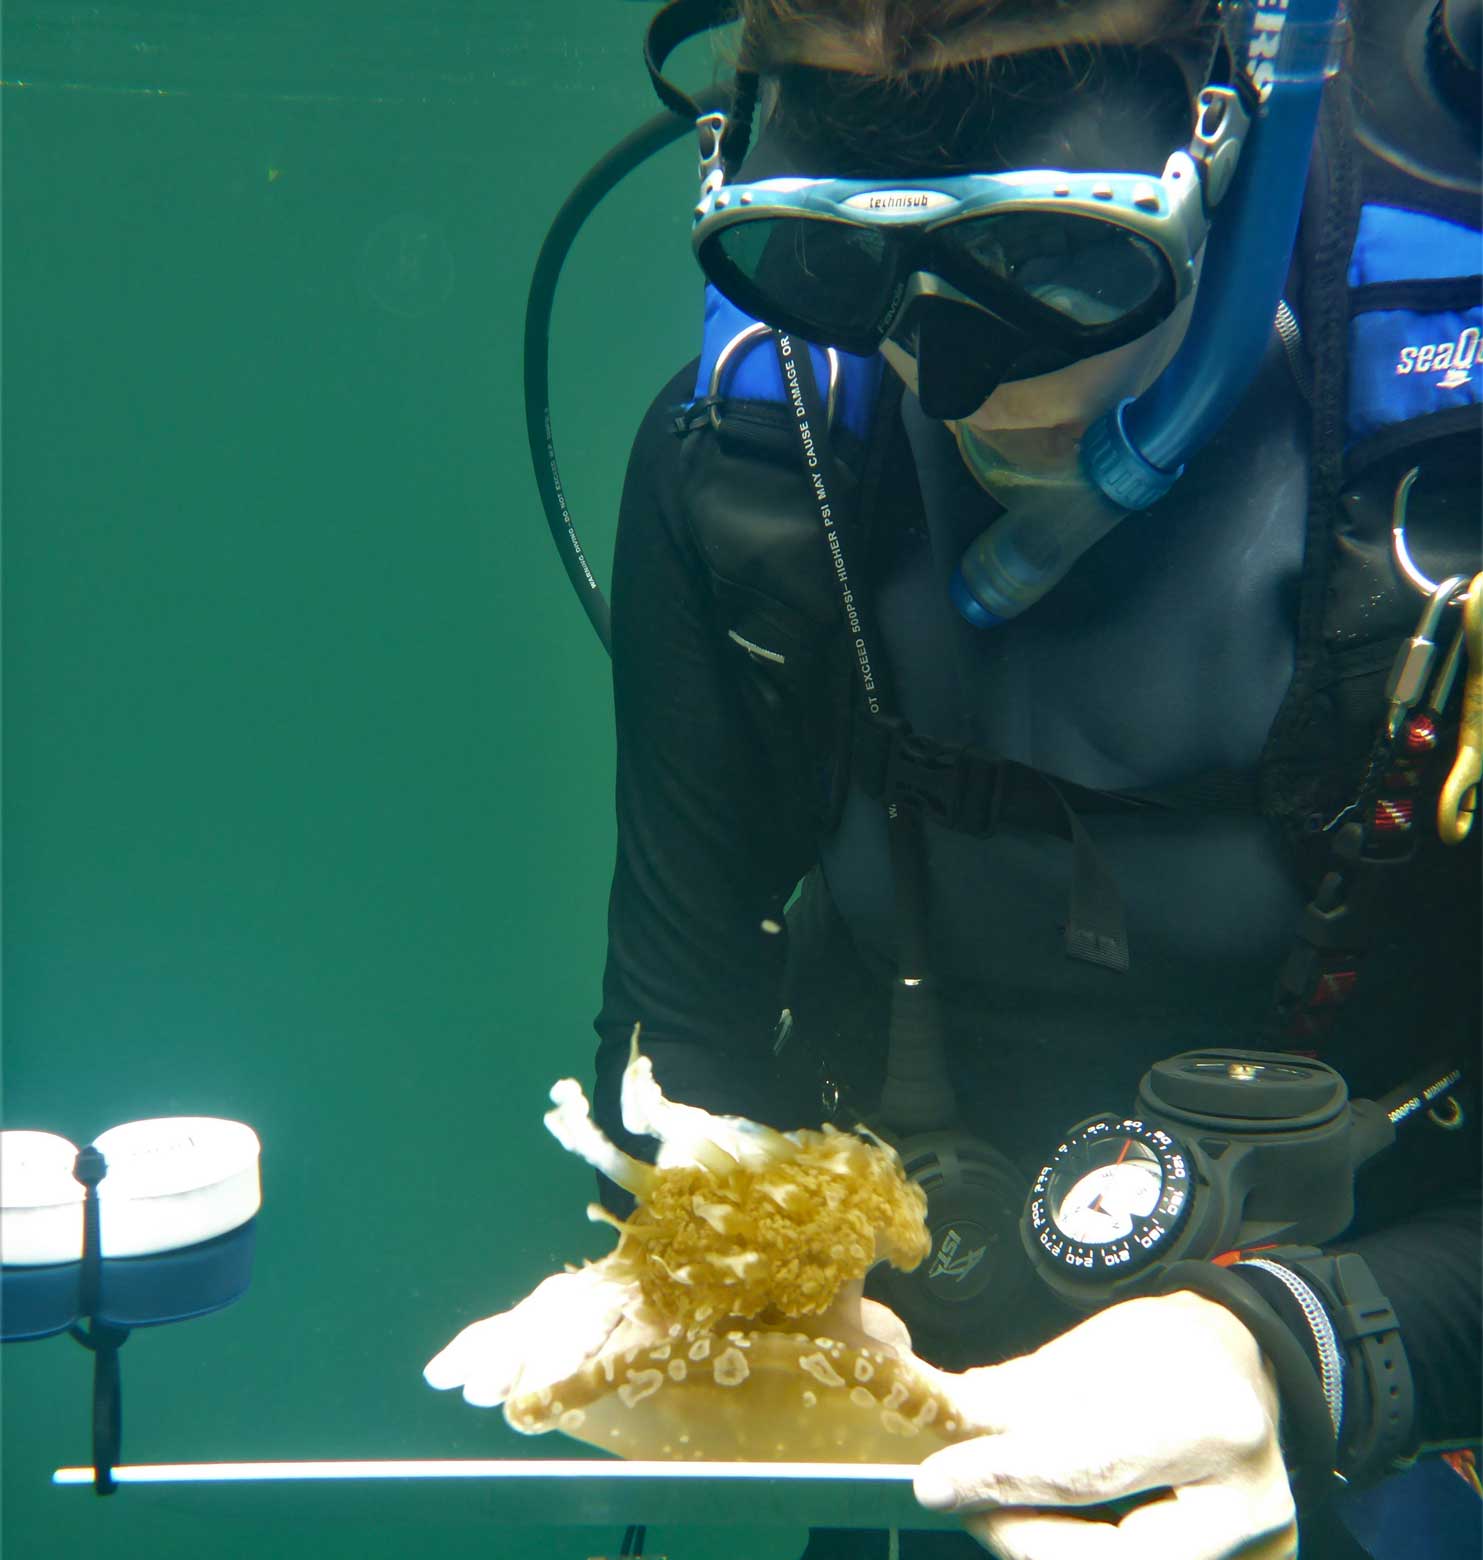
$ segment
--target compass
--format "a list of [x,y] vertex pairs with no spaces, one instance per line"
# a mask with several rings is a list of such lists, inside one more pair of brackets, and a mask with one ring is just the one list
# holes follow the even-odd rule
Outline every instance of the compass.
[[1458,1083],[1462,1070],[1431,1065],[1378,1100],[1351,1099],[1342,1075],[1318,1060],[1288,1053],[1222,1049],[1185,1052],[1156,1064],[1145,1074],[1129,1115],[1095,1115],[1069,1130],[1033,1183],[1020,1224],[1021,1241],[1039,1278],[1070,1305],[1092,1308],[1145,1291],[1165,1266],[1185,1259],[1216,1260],[1258,1247],[1320,1244],[1347,1229],[1354,1216],[1354,1170],[1394,1141],[1396,1126]]
[[1190,1159],[1182,1144],[1165,1130],[1138,1118],[1097,1117],[1073,1130],[1037,1176],[1028,1203],[1024,1235],[1033,1263],[1064,1278],[1098,1284],[1139,1271],[1167,1253],[1189,1215],[1192,1193]]

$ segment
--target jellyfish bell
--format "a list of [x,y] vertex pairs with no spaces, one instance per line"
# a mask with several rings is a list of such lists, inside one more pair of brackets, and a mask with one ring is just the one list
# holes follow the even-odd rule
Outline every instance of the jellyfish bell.
[[624,1345],[619,1340],[560,1383],[512,1396],[504,1405],[512,1428],[532,1434],[558,1430],[627,1458],[672,1460],[915,1463],[968,1434],[929,1368],[860,1330],[850,1343],[840,1337],[842,1316],[830,1316],[805,1332],[793,1323],[728,1318],[722,1327],[688,1332],[674,1323],[663,1341]]
[[624,1155],[592,1122],[588,1103],[574,1079],[555,1085],[546,1123],[557,1139],[634,1195],[637,1207],[627,1221],[591,1206],[588,1215],[619,1230],[617,1249],[583,1271],[631,1296],[600,1347],[557,1380],[524,1371],[505,1400],[506,1420],[524,1434],[558,1431],[626,1457],[660,1459],[916,1462],[971,1432],[959,1423],[939,1373],[913,1355],[905,1328],[891,1312],[862,1298],[864,1275],[880,1259],[909,1271],[930,1248],[922,1190],[907,1180],[895,1152],[870,1134],[824,1129],[781,1133],[744,1118],[718,1116],[664,1099],[635,1032],[621,1093],[625,1126],[660,1140],[654,1166]]

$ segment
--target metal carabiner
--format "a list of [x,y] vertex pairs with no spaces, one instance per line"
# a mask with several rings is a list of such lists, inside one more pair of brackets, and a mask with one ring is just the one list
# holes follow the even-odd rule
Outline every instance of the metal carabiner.
[[[1422,595],[1430,598],[1435,596],[1439,586],[1420,570],[1410,555],[1406,534],[1409,494],[1420,474],[1420,467],[1416,466],[1405,473],[1398,484],[1393,500],[1391,522],[1393,558],[1400,573]],[[1444,606],[1460,605],[1461,595],[1460,591],[1455,598],[1444,602]],[[1465,589],[1466,576],[1459,576]]]
[[1465,625],[1459,623],[1448,649],[1423,707],[1439,720],[1444,714],[1452,693],[1465,649]]
[[1385,689],[1388,704],[1386,732],[1389,741],[1394,742],[1405,717],[1419,701],[1425,691],[1435,657],[1437,632],[1444,612],[1458,591],[1467,585],[1466,576],[1451,576],[1430,588],[1427,600],[1412,636],[1399,646]]

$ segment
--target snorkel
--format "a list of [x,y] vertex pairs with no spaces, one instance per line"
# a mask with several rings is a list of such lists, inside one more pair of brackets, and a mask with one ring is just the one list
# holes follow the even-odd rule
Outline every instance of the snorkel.
[[960,614],[975,627],[989,628],[1023,613],[1060,580],[1079,558],[1127,514],[1149,508],[1180,478],[1185,464],[1219,429],[1249,384],[1266,350],[1298,224],[1324,83],[1336,69],[1343,0],[1246,0],[1231,9],[1225,25],[1231,53],[1244,64],[1255,102],[1243,103],[1230,89],[1206,88],[1190,154],[1201,166],[1207,206],[1220,206],[1205,247],[1203,269],[1188,330],[1178,352],[1150,388],[1093,422],[1060,469],[1024,471],[980,448],[968,457],[979,480],[1007,510],[968,547],[950,583],[951,596]]

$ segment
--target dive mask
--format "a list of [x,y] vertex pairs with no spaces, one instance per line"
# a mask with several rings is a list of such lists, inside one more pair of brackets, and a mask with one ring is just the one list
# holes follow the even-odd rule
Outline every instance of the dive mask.
[[731,185],[708,178],[695,211],[691,242],[700,266],[720,291],[749,316],[818,344],[869,356],[890,338],[909,351],[945,304],[977,348],[992,347],[992,378],[980,387],[980,399],[1002,380],[1048,373],[1138,339],[1170,316],[1191,293],[1211,213],[1230,183],[1247,121],[1229,89],[1208,86],[1200,95],[1191,145],[1171,155],[1162,174],[1042,170],[944,176],[890,181],[784,177]]

